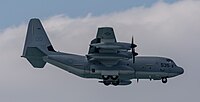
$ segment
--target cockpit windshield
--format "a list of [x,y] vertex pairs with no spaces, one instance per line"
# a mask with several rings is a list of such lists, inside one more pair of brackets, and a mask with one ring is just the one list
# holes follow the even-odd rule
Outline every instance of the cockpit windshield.
[[176,66],[176,65],[173,60],[169,59],[166,59],[167,63],[171,64],[175,66]]
[[169,63],[174,63],[173,60],[169,59],[167,59],[165,60]]

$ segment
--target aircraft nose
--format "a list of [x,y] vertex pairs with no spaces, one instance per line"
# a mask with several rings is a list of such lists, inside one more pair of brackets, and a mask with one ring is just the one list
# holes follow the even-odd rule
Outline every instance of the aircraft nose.
[[184,73],[184,69],[180,67],[178,68],[179,70],[179,74],[183,74]]

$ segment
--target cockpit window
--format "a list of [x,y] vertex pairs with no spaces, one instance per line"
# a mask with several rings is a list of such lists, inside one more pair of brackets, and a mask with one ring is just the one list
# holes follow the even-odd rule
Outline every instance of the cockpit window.
[[176,65],[173,60],[169,59],[166,59],[167,63],[169,63],[173,69],[174,65],[175,67]]
[[173,63],[173,60],[169,59],[167,59],[165,60],[169,63]]

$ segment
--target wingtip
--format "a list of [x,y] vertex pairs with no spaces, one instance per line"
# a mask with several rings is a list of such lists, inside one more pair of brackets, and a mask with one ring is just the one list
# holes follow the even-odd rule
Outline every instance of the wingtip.
[[32,18],[31,17],[30,22],[35,21],[40,21],[40,19],[38,18]]
[[98,27],[98,29],[113,29],[113,27],[106,26],[104,27]]

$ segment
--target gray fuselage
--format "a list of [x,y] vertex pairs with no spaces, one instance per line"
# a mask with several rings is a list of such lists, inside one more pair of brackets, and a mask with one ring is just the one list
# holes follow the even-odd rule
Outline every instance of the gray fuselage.
[[87,58],[84,56],[69,54],[59,52],[55,52],[54,54],[46,56],[42,59],[45,59],[43,60],[62,69],[69,72],[81,77],[86,78],[93,78],[102,79],[103,74],[104,75],[118,75],[120,80],[140,79],[150,79],[159,80],[163,78],[168,78],[173,77],[179,75],[183,73],[183,68],[179,67],[170,59],[162,57],[139,57],[141,56],[136,57],[135,62],[136,63],[132,63],[132,60],[122,60],[118,62],[119,63],[111,67],[107,67],[102,64],[98,62],[93,62],[95,63],[88,62]]

